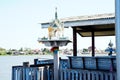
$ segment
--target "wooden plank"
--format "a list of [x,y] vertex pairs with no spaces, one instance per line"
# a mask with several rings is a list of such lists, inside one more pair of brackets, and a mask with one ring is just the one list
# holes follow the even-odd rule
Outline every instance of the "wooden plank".
[[20,80],[22,80],[22,69],[18,70],[21,72],[19,72],[20,74],[19,77],[20,75]]
[[95,72],[95,76],[96,80],[99,80],[99,73],[97,72]]
[[117,73],[113,73],[114,79],[115,80],[117,80]]
[[37,68],[36,77],[37,79],[35,80],[40,80],[40,72],[39,67]]
[[23,68],[25,69],[25,73],[24,76],[25,74],[24,80],[30,80],[29,77],[31,74],[31,73],[28,69],[30,68]]
[[96,69],[96,58],[87,57],[89,58],[84,58],[85,68],[86,69]]
[[71,74],[72,78],[71,80],[75,80],[74,79],[75,76],[73,70],[72,72],[72,76]]
[[69,57],[69,64],[67,65],[70,65],[71,70],[72,69],[83,69],[90,70],[88,69],[94,70],[92,69],[96,70],[100,70],[107,71],[105,70],[112,71],[116,69],[116,58],[114,57]]
[[114,80],[113,75],[112,73],[109,73],[109,80]]
[[87,80],[91,80],[91,72],[87,72]]
[[92,77],[92,80],[95,80],[95,75],[92,71],[92,75],[91,73]]
[[71,72],[71,71],[66,70],[68,71],[68,80],[71,80],[71,74],[70,76]]
[[114,58],[113,61],[113,68],[116,72],[116,58]]
[[108,78],[108,74],[106,72],[105,74],[104,72],[105,80],[110,80]]
[[71,63],[70,61],[71,65],[71,69],[72,68],[78,69],[83,68],[83,62],[82,58],[78,57],[71,57]]
[[65,80],[64,77],[64,71],[62,70],[60,70],[60,80]]
[[82,77],[82,73],[83,72],[79,71],[79,79],[82,80],[84,79],[82,79],[83,75]]
[[64,80],[67,80],[67,73],[68,72],[64,71]]
[[40,69],[40,74],[41,72],[40,79],[41,80],[43,80],[43,75],[44,77],[43,71],[44,67],[43,67],[41,68]]
[[78,80],[78,71],[75,71],[75,80]]
[[98,58],[98,69],[101,70],[110,70],[111,65],[111,61],[110,58]]
[[83,80],[88,80],[86,79],[87,75],[86,77],[86,71],[84,71],[83,74]]
[[33,73],[34,76],[34,80],[37,80],[37,66],[34,71],[34,75]]
[[13,66],[12,69],[12,80],[15,80],[16,70]]
[[103,77],[103,73],[101,72],[99,72],[99,78],[100,80],[104,80]]

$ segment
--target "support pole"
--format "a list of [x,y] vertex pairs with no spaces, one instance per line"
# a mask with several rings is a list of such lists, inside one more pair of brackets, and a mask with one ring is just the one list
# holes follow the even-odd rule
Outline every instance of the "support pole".
[[95,55],[95,40],[94,35],[94,31],[92,31],[92,57],[96,56]]
[[73,28],[73,56],[77,56],[77,39],[76,28]]
[[59,51],[55,52],[56,51],[53,52],[54,56],[54,80],[59,80]]
[[116,51],[117,55],[116,53],[117,66],[117,80],[120,80],[120,0],[115,0],[115,30],[116,34],[115,32],[116,36]]

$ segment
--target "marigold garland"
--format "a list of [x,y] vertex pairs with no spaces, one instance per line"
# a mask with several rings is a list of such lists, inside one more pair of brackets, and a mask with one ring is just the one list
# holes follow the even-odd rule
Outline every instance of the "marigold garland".
[[50,51],[53,52],[57,50],[58,52],[59,48],[60,47],[52,47]]

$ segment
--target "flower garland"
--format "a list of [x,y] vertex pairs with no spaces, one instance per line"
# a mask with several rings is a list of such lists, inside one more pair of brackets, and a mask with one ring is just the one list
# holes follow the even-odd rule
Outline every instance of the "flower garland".
[[52,47],[50,51],[56,54],[58,53],[59,47]]

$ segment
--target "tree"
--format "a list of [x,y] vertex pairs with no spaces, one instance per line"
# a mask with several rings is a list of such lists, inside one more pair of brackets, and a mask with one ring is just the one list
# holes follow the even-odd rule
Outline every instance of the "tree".
[[19,51],[23,51],[23,48],[20,48]]
[[88,49],[83,48],[83,52],[88,52]]
[[0,55],[5,55],[6,53],[6,49],[2,48],[0,48]]

